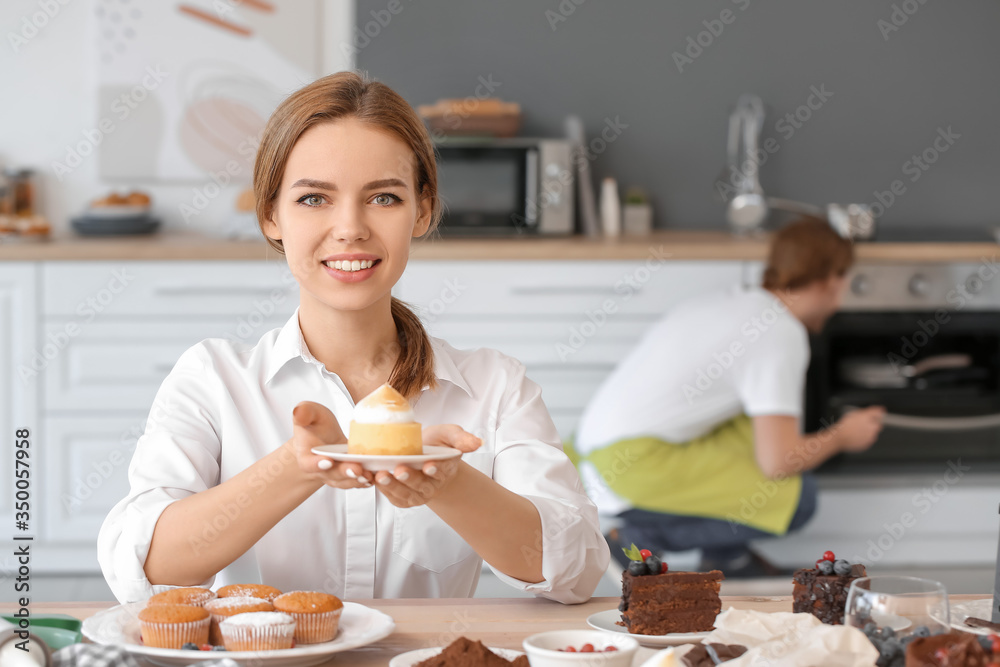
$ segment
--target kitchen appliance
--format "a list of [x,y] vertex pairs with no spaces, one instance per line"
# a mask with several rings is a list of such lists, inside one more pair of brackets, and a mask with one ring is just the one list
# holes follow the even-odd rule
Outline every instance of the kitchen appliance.
[[574,172],[572,160],[572,141],[563,139],[519,138],[446,137],[437,140],[439,192],[444,205],[444,216],[440,230],[444,236],[567,235],[574,233]]
[[849,409],[882,404],[888,411],[882,432],[874,446],[865,452],[836,455],[819,469],[823,473],[923,471],[945,471],[951,461],[979,470],[1000,471],[1000,264],[986,258],[979,263],[905,264],[859,264],[852,269],[842,308],[811,341],[812,357],[807,377],[804,428],[810,433],[830,426]]
[[722,176],[722,187],[717,188],[720,193],[735,190],[730,197],[723,197],[727,204],[727,218],[735,232],[744,234],[756,231],[762,227],[772,209],[781,210],[828,220],[831,225],[843,238],[862,240],[871,238],[875,231],[875,220],[869,206],[859,204],[829,204],[824,208],[810,204],[765,195],[759,179],[759,169],[767,153],[760,149],[760,139],[765,117],[764,103],[757,95],[743,94],[730,117],[727,147],[728,151],[728,165]]

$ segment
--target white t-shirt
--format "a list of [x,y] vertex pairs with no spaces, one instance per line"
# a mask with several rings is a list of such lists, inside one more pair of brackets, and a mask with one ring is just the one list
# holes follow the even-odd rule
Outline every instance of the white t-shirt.
[[[341,379],[311,355],[302,337],[296,312],[284,327],[265,334],[255,347],[219,339],[206,339],[185,352],[161,386],[129,467],[130,492],[107,516],[98,539],[98,559],[111,589],[122,603],[146,599],[152,590],[143,570],[155,524],[165,508],[173,502],[226,481],[283,444],[292,436],[292,408],[305,399],[328,406],[347,434],[355,406]],[[528,584],[497,571],[498,578],[515,588],[566,603],[582,603],[590,597],[607,566],[610,554],[599,528],[596,508],[585,494],[577,474],[563,450],[537,384],[526,378],[523,364],[490,349],[460,350],[432,337],[438,388],[424,391],[412,402],[416,418],[422,424],[456,423],[484,439],[481,448],[463,455],[463,461],[534,504],[541,518],[542,582]],[[395,508],[375,487],[346,490],[324,486],[281,520],[248,551],[203,586],[261,582],[286,590],[320,590],[351,599],[473,596],[483,561],[464,539],[427,507]],[[191,525],[191,540],[210,540],[241,512],[241,507],[221,508],[214,525]],[[267,493],[267,470],[252,483],[255,494]]]
[[698,297],[679,304],[648,331],[638,345],[604,382],[585,410],[577,432],[576,449],[583,455],[627,438],[651,436],[681,444],[710,432],[713,428],[740,414],[801,416],[805,378],[810,355],[807,329],[773,294],[761,288],[739,288]]

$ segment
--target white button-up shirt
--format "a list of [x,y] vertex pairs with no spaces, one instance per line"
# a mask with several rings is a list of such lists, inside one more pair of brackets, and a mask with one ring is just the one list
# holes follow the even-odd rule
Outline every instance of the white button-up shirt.
[[[283,328],[270,331],[254,346],[209,338],[185,351],[159,389],[129,468],[130,492],[107,516],[98,539],[99,563],[112,590],[122,603],[148,598],[151,589],[143,568],[157,519],[168,504],[226,481],[291,439],[293,406],[307,399],[327,406],[347,433],[355,406],[341,379],[311,355],[301,335],[297,311]],[[421,424],[455,423],[484,439],[482,448],[462,456],[465,462],[533,503],[541,516],[542,583],[528,583],[496,572],[510,586],[568,604],[587,601],[609,562],[609,550],[600,532],[596,509],[585,494],[575,470],[561,449],[559,437],[543,402],[540,388],[526,377],[523,364],[492,349],[460,350],[432,337],[438,388],[424,391],[412,402],[416,418]],[[324,486],[280,521],[249,550],[204,586],[262,582],[284,590],[321,590],[349,599],[473,596],[483,561],[460,536],[426,506],[403,509],[394,506],[374,488],[345,490]],[[221,508],[212,526],[192,526],[191,540],[213,541],[242,508]],[[267,490],[266,478],[252,485],[259,494]]]

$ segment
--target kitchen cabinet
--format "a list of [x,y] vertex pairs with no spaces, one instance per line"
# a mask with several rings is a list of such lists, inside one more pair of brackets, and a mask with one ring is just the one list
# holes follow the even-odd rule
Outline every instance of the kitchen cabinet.
[[15,495],[13,468],[16,432],[21,429],[28,429],[31,457],[29,469],[32,495],[29,522],[31,528],[26,534],[38,533],[39,481],[38,453],[41,448],[37,407],[38,375],[31,370],[30,359],[37,352],[36,348],[37,314],[36,309],[37,265],[29,262],[7,262],[0,264],[0,370],[0,445],[0,456],[4,457],[0,469],[7,471],[0,477],[0,523],[6,527],[15,527],[14,505]]

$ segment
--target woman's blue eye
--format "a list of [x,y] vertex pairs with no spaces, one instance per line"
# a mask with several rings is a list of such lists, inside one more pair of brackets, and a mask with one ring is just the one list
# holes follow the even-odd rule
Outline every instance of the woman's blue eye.
[[322,196],[315,194],[308,194],[298,199],[297,202],[304,205],[312,207],[319,206],[322,202]]
[[372,201],[381,206],[389,206],[395,203],[402,202],[402,199],[395,195],[390,193],[382,193],[375,196]]

